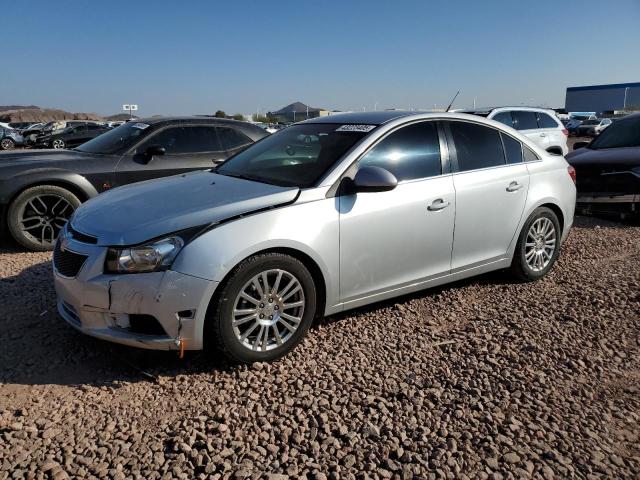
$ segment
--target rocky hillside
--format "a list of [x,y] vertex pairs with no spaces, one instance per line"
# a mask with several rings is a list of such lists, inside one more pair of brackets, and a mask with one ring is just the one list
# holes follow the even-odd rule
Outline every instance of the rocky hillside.
[[54,109],[40,108],[36,106],[30,106],[26,107],[20,106],[0,106],[0,122],[47,122],[57,120],[103,120],[102,116],[92,113],[73,113],[58,109]]

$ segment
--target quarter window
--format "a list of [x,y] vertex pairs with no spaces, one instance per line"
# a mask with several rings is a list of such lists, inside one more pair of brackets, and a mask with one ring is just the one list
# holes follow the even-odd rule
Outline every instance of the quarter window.
[[537,161],[540,160],[540,159],[536,153],[531,150],[531,149],[525,146],[524,147],[524,161],[527,162]]
[[513,164],[522,163],[523,159],[522,144],[511,136],[501,133],[502,140],[504,145],[505,153],[506,160],[508,164]]
[[468,122],[451,122],[450,125],[451,132],[455,146],[459,171],[466,171],[499,166],[505,164],[504,152],[499,132],[492,128]]
[[221,143],[225,150],[231,150],[251,144],[252,140],[241,132],[237,130],[232,128],[222,127],[217,128]]
[[513,119],[511,113],[512,112],[500,112],[491,119],[501,123],[513,128],[514,126]]
[[540,128],[558,128],[559,124],[548,115],[544,113],[539,112],[537,113],[538,117],[538,124]]
[[441,159],[438,132],[434,122],[421,122],[404,127],[392,133],[385,138],[359,160],[359,166],[376,166],[386,169],[395,175],[398,181],[417,179],[441,175]]
[[512,113],[514,120],[514,128],[520,130],[537,129],[538,125],[536,116],[535,112],[529,111],[513,111]]

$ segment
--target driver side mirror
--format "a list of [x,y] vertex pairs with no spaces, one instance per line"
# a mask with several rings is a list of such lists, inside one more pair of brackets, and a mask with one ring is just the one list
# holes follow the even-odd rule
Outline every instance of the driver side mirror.
[[156,156],[160,156],[165,155],[166,151],[167,150],[163,147],[159,145],[151,145],[146,148],[146,149],[143,154],[143,158],[145,159],[145,163],[146,163],[150,162],[153,157]]
[[375,166],[364,166],[359,168],[352,182],[352,186],[351,190],[353,193],[364,192],[383,192],[392,190],[396,187],[398,182],[396,177],[390,172],[383,168]]
[[573,148],[573,150],[575,150],[586,147],[587,146],[591,143],[590,142],[582,141],[580,142],[578,142],[574,143]]

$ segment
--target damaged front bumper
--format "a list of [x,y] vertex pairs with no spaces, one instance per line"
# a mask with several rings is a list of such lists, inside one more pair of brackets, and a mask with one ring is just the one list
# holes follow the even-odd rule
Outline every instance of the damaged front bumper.
[[203,347],[202,332],[208,304],[218,283],[169,270],[165,271],[135,274],[104,274],[104,265],[107,248],[71,240],[65,243],[65,252],[86,257],[77,274],[72,277],[64,275],[58,270],[54,254],[54,281],[59,313],[68,323],[81,332],[91,336],[118,343],[142,348],[165,350],[180,349],[197,350]]

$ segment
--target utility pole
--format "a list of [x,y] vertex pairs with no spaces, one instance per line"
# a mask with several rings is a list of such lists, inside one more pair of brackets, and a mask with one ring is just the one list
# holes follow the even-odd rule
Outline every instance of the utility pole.
[[629,88],[630,87],[626,87],[625,89],[623,105],[623,111],[626,111],[627,96]]

